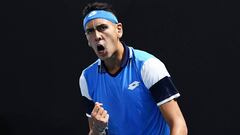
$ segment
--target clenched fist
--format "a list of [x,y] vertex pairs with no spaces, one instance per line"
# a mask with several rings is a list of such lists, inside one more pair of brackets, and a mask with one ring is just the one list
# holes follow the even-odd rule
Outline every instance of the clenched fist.
[[104,132],[104,131],[106,128],[108,124],[109,116],[109,115],[106,110],[101,106],[104,104],[96,102],[91,114],[91,117],[93,121],[93,130],[95,130],[99,132]]

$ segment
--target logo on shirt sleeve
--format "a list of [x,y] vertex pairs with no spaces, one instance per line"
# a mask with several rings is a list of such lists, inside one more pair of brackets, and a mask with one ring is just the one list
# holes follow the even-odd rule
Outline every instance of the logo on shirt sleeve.
[[136,81],[132,82],[131,84],[129,84],[128,88],[129,90],[133,90],[137,87],[138,87],[140,82]]

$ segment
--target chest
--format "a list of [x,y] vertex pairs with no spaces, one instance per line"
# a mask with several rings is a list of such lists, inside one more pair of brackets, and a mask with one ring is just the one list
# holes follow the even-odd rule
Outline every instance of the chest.
[[99,102],[103,103],[105,107],[110,108],[113,106],[118,106],[118,107],[123,109],[128,104],[133,104],[136,106],[142,105],[142,103],[149,99],[149,91],[145,86],[142,80],[141,75],[139,71],[134,65],[130,64],[128,64],[117,76],[113,77],[111,76],[107,73],[101,74],[97,76],[96,77],[93,85],[90,85],[91,94],[94,101],[95,102]]

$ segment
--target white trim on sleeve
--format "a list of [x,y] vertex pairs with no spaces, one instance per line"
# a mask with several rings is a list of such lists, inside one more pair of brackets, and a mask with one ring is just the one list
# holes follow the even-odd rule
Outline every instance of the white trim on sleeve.
[[87,112],[86,115],[88,118],[91,118],[91,114],[90,116]]
[[180,96],[180,94],[178,93],[170,97],[165,99],[166,100],[160,101],[158,104],[157,102],[157,106],[159,106],[167,102],[176,98]]

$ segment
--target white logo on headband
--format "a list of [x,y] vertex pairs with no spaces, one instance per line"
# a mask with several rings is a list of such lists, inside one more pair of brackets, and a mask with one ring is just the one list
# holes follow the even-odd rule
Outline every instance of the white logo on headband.
[[92,11],[88,16],[89,17],[94,16],[97,12],[96,11]]

